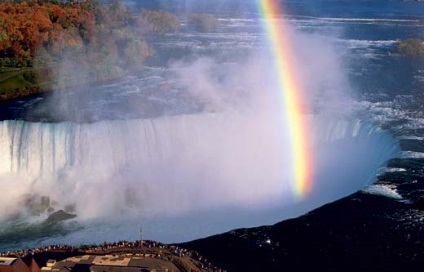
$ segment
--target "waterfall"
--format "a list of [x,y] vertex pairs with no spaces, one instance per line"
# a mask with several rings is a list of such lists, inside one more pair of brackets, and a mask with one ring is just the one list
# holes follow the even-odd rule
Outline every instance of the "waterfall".
[[[249,114],[234,111],[220,114],[209,113],[122,121],[105,121],[87,124],[63,123],[33,123],[21,121],[0,121],[0,185],[9,192],[0,201],[4,208],[0,213],[2,219],[26,209],[22,196],[30,195],[47,196],[51,201],[51,205],[55,210],[74,205],[78,220],[101,218],[117,218],[121,216],[151,218],[189,215],[212,209],[218,210],[230,207],[246,211],[274,209],[297,203],[289,184],[292,177],[290,146],[282,119],[269,113]],[[397,142],[389,133],[358,120],[338,120],[321,116],[311,116],[313,142],[308,148],[313,159],[314,174],[311,194],[300,201],[305,204],[302,209],[293,208],[290,212],[299,213],[352,193],[373,182],[379,170],[390,159],[398,155],[399,150]],[[257,217],[249,216],[251,224],[261,224],[285,218],[281,213],[263,221],[264,213]],[[224,229],[236,227],[240,225],[233,218]]]

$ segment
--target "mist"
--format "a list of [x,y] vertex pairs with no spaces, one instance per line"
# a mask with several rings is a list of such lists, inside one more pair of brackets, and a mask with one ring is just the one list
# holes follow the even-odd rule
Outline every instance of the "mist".
[[[55,211],[72,207],[78,222],[90,230],[88,222],[104,222],[121,225],[130,230],[142,224],[151,238],[169,242],[189,240],[237,228],[274,223],[286,218],[300,215],[314,208],[352,193],[372,183],[387,161],[398,155],[398,144],[390,134],[358,119],[351,107],[353,93],[347,76],[345,59],[331,37],[304,33],[286,24],[290,32],[294,58],[308,111],[303,114],[310,122],[311,143],[305,147],[312,159],[314,174],[310,193],[299,198],[293,194],[292,182],[294,178],[291,149],[282,95],[274,65],[274,59],[266,43],[260,43],[235,60],[223,62],[220,55],[194,55],[184,58],[169,60],[162,80],[166,81],[167,91],[177,93],[176,98],[183,97],[197,106],[188,112],[181,114],[167,114],[146,118],[118,118],[93,121],[73,104],[67,105],[68,94],[64,91],[55,93],[47,104],[51,112],[78,122],[45,123],[18,121],[4,121],[0,123],[0,183],[9,193],[0,199],[0,205],[7,208],[0,211],[1,221],[5,222],[18,213],[31,214],[24,199],[27,195],[48,196]],[[131,104],[120,105],[121,116],[130,116],[146,104],[135,99]],[[92,92],[73,92],[79,102],[94,96]],[[112,226],[99,240],[122,238],[113,236],[116,229]],[[84,239],[96,239],[88,232],[71,238],[71,243]],[[64,60],[63,71],[70,68],[68,60]],[[95,93],[94,98],[102,102],[102,96]]]
[[194,12],[199,12],[216,13],[226,11],[238,11],[236,12],[251,10],[249,11],[255,10],[256,3],[252,1],[234,0],[218,0],[214,1],[200,0],[184,0],[180,1],[164,0],[142,1],[137,1],[125,0],[125,3],[132,8],[137,9],[143,8],[148,9],[158,9],[169,10],[183,15]]

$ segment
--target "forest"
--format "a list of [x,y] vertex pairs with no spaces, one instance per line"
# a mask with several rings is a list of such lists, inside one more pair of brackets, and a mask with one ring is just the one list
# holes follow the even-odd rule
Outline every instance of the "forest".
[[172,14],[164,11],[143,10],[136,13],[130,11],[121,0],[99,1],[95,0],[77,1],[38,0],[16,1],[0,0],[0,98],[8,99],[36,92],[47,91],[53,88],[65,88],[79,84],[114,79],[123,75],[125,71],[142,68],[144,60],[154,54],[154,49],[146,42],[146,37],[150,34],[157,35],[178,30],[181,24],[179,18]]

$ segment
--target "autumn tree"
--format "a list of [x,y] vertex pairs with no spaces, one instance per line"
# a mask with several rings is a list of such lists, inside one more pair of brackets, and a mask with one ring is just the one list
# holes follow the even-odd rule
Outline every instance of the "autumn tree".
[[178,17],[168,12],[164,11],[142,10],[140,15],[137,20],[137,26],[142,32],[146,33],[150,33],[161,34],[169,32],[174,32],[178,31],[181,27],[181,23]]
[[201,32],[209,32],[215,30],[219,27],[220,24],[217,18],[210,14],[206,14],[202,13],[203,14],[194,14],[190,16],[189,21],[193,26],[194,24],[195,29]]
[[415,56],[424,55],[424,41],[423,41],[419,39],[405,39],[407,40],[400,41],[396,43],[396,45],[399,51],[402,55],[411,56]]

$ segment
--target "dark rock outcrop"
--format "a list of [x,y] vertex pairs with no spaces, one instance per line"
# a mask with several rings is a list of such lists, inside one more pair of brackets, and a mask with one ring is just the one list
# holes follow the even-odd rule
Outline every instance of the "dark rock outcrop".
[[58,210],[50,215],[46,220],[45,222],[49,224],[52,224],[61,222],[66,220],[71,219],[76,217],[76,215],[68,213],[62,210]]

